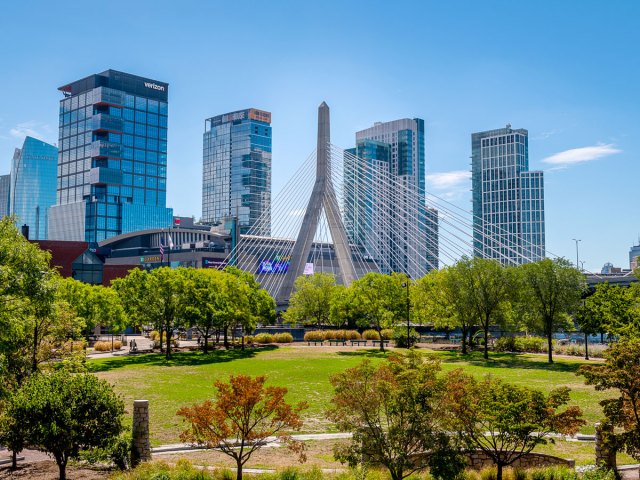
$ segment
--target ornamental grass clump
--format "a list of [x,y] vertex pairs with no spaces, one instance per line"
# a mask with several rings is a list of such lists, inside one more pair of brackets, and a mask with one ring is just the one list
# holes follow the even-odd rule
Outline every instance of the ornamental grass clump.
[[324,331],[316,330],[314,331],[310,331],[305,333],[304,337],[304,341],[323,341],[324,339]]
[[253,341],[254,343],[261,344],[266,344],[275,343],[276,339],[275,341],[274,335],[267,333],[259,333],[255,335],[254,334]]
[[122,347],[122,342],[116,339],[113,343],[108,341],[99,341],[94,344],[94,350],[102,352],[107,351],[116,350],[120,350]]
[[294,339],[292,335],[291,334],[287,332],[282,332],[284,333],[277,333],[273,335],[273,339],[275,343],[292,343]]

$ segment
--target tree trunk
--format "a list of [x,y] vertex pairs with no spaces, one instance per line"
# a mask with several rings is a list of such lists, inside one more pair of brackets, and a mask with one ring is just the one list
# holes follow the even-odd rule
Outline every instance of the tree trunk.
[[382,352],[386,351],[384,349],[384,339],[382,335],[382,329],[378,330],[378,331],[380,339],[380,351]]
[[461,346],[462,348],[462,354],[465,355],[467,354],[467,328],[463,327],[461,328],[462,332]]
[[171,338],[171,329],[167,327],[166,332],[166,358],[167,360],[171,359],[171,342],[170,344]]
[[12,451],[12,465],[11,469],[14,470],[18,469],[17,468],[17,453],[16,451]]
[[589,360],[588,347],[588,335],[585,331],[585,360]]
[[223,332],[223,340],[225,349],[229,350],[228,334],[228,330],[227,326],[225,326]]
[[203,350],[204,354],[207,354],[208,352],[208,342],[209,338],[208,329],[207,332],[204,336],[203,335],[204,339]]
[[547,334],[548,346],[548,363],[553,363],[553,355],[552,336],[551,330],[549,327],[548,336]]
[[503,471],[503,467],[502,463],[498,462],[497,465],[497,471],[496,480],[502,480],[503,476],[502,475]]
[[236,458],[237,466],[237,474],[236,479],[238,480],[242,480],[243,471],[242,473],[243,466],[240,458],[238,458],[237,460]]
[[159,344],[160,352],[163,353],[164,353],[163,340],[164,334],[163,336],[164,329],[163,331],[163,326],[161,323],[159,330]]
[[59,480],[66,480],[66,462],[67,464],[66,457],[65,459],[63,455],[62,457],[56,457],[56,462],[58,466],[59,470]]
[[489,357],[488,352],[488,343],[489,325],[489,321],[488,318],[484,327],[483,325],[484,335],[484,351],[483,356],[486,361]]

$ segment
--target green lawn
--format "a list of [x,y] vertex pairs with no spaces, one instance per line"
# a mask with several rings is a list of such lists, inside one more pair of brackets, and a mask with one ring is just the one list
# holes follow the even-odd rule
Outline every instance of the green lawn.
[[[174,414],[180,406],[203,401],[212,395],[212,382],[218,378],[224,379],[233,373],[268,376],[268,382],[289,388],[288,399],[292,402],[307,401],[310,407],[306,412],[304,431],[310,433],[331,431],[331,426],[324,418],[323,412],[328,405],[331,389],[328,378],[331,374],[355,365],[367,357],[378,363],[384,356],[376,350],[335,351],[320,347],[303,348],[283,347],[255,350],[214,351],[205,356],[199,352],[177,353],[169,363],[159,354],[97,359],[88,362],[89,369],[113,384],[116,390],[124,399],[129,411],[134,399],[150,400],[151,436],[153,445],[179,442],[179,434],[182,428],[181,420]],[[556,386],[569,386],[572,390],[572,399],[585,411],[585,419],[590,423],[582,431],[593,432],[593,423],[601,417],[599,401],[609,395],[585,386],[581,377],[575,376],[575,370],[585,362],[577,359],[557,359],[553,365],[546,364],[544,356],[534,355],[492,354],[489,361],[482,360],[480,352],[466,356],[453,352],[432,352],[441,358],[443,370],[462,368],[475,375],[491,374],[511,382],[547,391]]]

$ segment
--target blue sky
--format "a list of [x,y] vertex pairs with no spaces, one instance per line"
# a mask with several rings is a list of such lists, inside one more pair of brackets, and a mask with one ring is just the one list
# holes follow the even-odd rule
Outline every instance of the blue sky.
[[628,250],[640,234],[638,203],[640,136],[640,28],[640,2],[632,1],[401,1],[243,2],[223,1],[111,1],[107,3],[28,1],[3,3],[0,24],[0,173],[8,172],[13,149],[21,145],[25,133],[53,142],[57,141],[58,86],[110,67],[170,83],[168,203],[179,214],[200,216],[202,136],[205,117],[253,106],[273,113],[273,195],[315,147],[315,118],[317,105],[325,99],[332,109],[332,141],[346,148],[353,145],[355,131],[380,121],[419,116],[426,121],[427,189],[470,210],[470,133],[511,124],[515,128],[528,128],[530,168],[545,170],[548,250],[575,260],[574,238],[580,238],[580,256],[588,270],[599,271],[606,260],[628,268]]

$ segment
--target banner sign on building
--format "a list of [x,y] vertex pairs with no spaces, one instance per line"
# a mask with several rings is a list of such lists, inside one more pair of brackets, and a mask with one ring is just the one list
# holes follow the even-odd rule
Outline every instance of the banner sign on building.
[[258,267],[257,273],[274,274],[282,273],[286,273],[288,270],[290,262],[290,256],[276,255],[273,259],[269,259],[261,261]]
[[222,270],[223,269],[228,265],[227,261],[224,259],[204,257],[202,259],[202,268],[213,268]]
[[313,275],[314,273],[314,264],[312,263],[306,263],[304,268],[303,275]]

